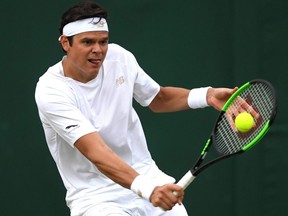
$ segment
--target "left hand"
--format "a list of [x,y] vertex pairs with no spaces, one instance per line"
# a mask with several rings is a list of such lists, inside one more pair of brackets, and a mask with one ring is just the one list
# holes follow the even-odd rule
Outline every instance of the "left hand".
[[212,106],[213,107],[217,110],[220,111],[226,102],[235,91],[237,91],[238,87],[236,87],[232,89],[230,88],[209,88],[207,94],[207,101],[208,105]]

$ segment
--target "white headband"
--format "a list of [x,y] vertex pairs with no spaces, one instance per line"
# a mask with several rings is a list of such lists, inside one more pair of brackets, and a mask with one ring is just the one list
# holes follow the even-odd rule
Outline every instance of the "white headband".
[[[88,18],[80,20],[79,20],[66,24],[63,29],[63,35],[66,36],[72,36],[80,33],[92,31],[107,31],[108,33],[108,26],[107,22],[105,18],[93,17],[95,18]],[[61,36],[58,39],[60,42]]]

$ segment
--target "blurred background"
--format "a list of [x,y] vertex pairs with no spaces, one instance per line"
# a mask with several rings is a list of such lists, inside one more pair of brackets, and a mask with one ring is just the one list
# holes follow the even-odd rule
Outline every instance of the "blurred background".
[[[192,185],[187,189],[184,203],[190,215],[253,216],[281,216],[288,215],[287,205],[288,181],[288,162],[285,156],[288,152],[287,137],[288,129],[286,111],[288,106],[287,92],[288,50],[288,0],[185,0],[179,1],[141,0],[97,0],[109,13],[110,42],[119,44],[132,52],[144,70],[160,84],[190,88],[205,86],[222,87],[234,87],[256,78],[268,79],[275,87],[278,97],[278,114],[274,125],[260,144],[246,154],[221,162],[200,175]],[[1,76],[0,95],[1,99],[0,132],[1,188],[0,199],[0,214],[4,216],[33,216],[70,215],[65,203],[65,190],[53,160],[47,148],[34,100],[34,91],[37,80],[49,67],[59,61],[63,54],[57,40],[60,17],[64,11],[78,1],[66,0],[41,0],[19,1],[1,0],[1,29],[0,33],[1,51],[0,70]],[[151,153],[161,169],[178,179],[191,167],[208,137],[218,113],[211,108],[166,114],[156,114],[134,103],[142,121]]]

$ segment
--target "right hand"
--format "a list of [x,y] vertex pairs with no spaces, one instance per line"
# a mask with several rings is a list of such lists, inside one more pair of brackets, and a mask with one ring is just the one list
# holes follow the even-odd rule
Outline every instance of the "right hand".
[[[181,205],[184,198],[184,191],[182,187],[175,184],[166,184],[162,186],[157,186],[153,191],[150,197],[150,201],[155,207],[159,207],[166,211],[167,210],[171,210],[174,206],[177,203]],[[177,196],[175,195],[176,193],[177,195]]]

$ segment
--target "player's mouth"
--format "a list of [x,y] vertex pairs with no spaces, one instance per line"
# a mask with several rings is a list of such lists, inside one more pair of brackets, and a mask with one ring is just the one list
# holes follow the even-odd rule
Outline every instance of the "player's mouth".
[[89,62],[96,66],[99,66],[97,65],[101,64],[101,59],[88,59]]

